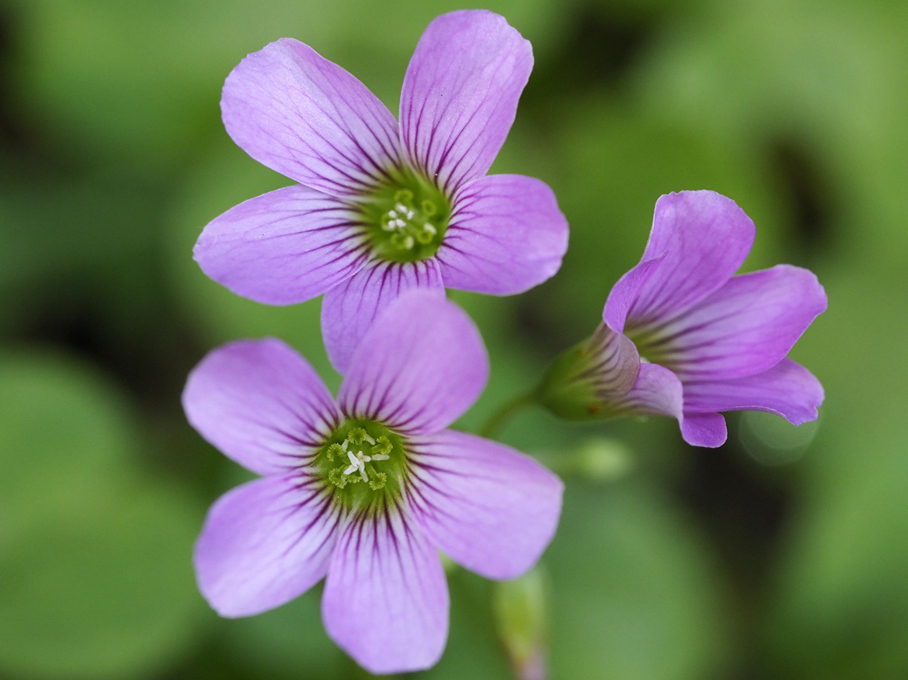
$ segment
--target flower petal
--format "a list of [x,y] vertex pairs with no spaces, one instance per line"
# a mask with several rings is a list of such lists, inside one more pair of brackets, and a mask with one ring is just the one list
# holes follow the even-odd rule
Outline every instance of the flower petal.
[[724,417],[718,413],[703,413],[689,414],[685,413],[684,418],[681,424],[682,435],[685,441],[691,445],[710,448],[716,448],[724,444],[727,438],[727,429]]
[[657,364],[641,363],[637,380],[630,392],[620,399],[605,405],[612,415],[659,415],[672,417],[678,420],[684,440],[693,446],[716,447],[726,442],[725,419],[719,414],[688,413],[683,410],[685,406],[684,398],[686,394],[679,378],[670,370]]
[[329,636],[359,664],[374,675],[421,670],[434,665],[440,657],[447,639],[449,599],[446,581],[437,551],[413,523],[408,521],[396,510],[387,508],[370,517],[361,517],[349,522],[341,534],[330,566],[322,601],[323,620]]
[[481,178],[464,186],[455,199],[451,221],[436,257],[440,264],[443,278],[447,287],[500,295],[520,293],[548,279],[558,271],[568,243],[568,225],[550,188],[540,180],[517,175],[496,175]]
[[401,157],[398,128],[392,113],[356,78],[340,67],[322,57],[307,45],[289,38],[283,38],[248,56],[229,74],[224,86],[221,103],[222,115],[227,132],[239,146],[260,163],[305,185],[335,196],[354,195],[386,178],[386,168],[400,164]]
[[637,348],[632,341],[623,334],[615,331],[604,323],[599,325],[587,343],[585,349],[591,365],[578,378],[582,380],[592,379],[597,397],[608,401],[624,397],[633,387],[637,381],[641,362]]
[[301,460],[330,434],[339,421],[340,415],[328,390],[308,363],[288,346],[275,338],[255,341],[237,341],[213,350],[191,372],[182,396],[183,406],[190,424],[208,441],[230,458],[252,471],[263,475],[281,473],[298,466]]
[[456,419],[478,398],[488,378],[488,359],[479,333],[472,321],[462,310],[437,293],[414,291],[400,298],[380,315],[364,337],[352,358],[346,377],[339,390],[338,401],[343,412],[350,417],[371,418],[405,434],[426,434],[438,432]]
[[457,563],[488,578],[508,579],[517,577],[534,565],[553,537],[560,515],[563,484],[558,477],[534,460],[504,445],[469,434],[447,430],[424,440],[412,441],[409,498],[412,514],[433,543]]
[[662,415],[682,419],[683,399],[683,391],[681,382],[673,372],[662,366],[643,362],[640,366],[636,381],[630,391],[606,405],[609,414],[618,415]]
[[353,353],[374,320],[385,307],[406,291],[413,289],[428,289],[443,297],[444,287],[437,262],[433,259],[410,263],[374,262],[368,264],[352,277],[328,291],[322,300],[321,324],[326,351],[335,369],[342,374],[346,374]]
[[690,380],[723,380],[755,375],[767,370],[782,360],[818,314],[825,310],[827,302],[824,290],[813,273],[808,270],[787,265],[780,265],[773,268],[734,277],[721,288],[685,312],[654,330],[639,349],[643,355],[669,367],[686,383]]
[[531,45],[500,16],[484,10],[450,12],[437,18],[426,29],[411,59],[402,89],[400,113],[402,139],[411,161],[444,190],[453,192],[466,181],[485,175],[505,140],[515,117],[518,100],[531,72],[533,61]]
[[783,359],[780,363],[763,373],[734,380],[714,381],[692,381],[684,387],[684,410],[692,413],[743,410],[765,411],[779,415],[796,425],[815,420],[818,416],[818,408],[824,400],[824,391],[819,381],[804,367],[789,359]]
[[278,305],[299,303],[317,296],[354,274],[366,262],[368,245],[366,238],[356,226],[357,215],[337,199],[309,188],[297,185],[277,190],[243,202],[215,219],[205,227],[194,249],[194,257],[206,274],[235,293],[262,303]]
[[292,476],[259,479],[235,488],[218,499],[210,510],[195,546],[194,561],[199,587],[205,598],[218,613],[226,617],[254,615],[281,605],[295,598],[310,588],[325,575],[339,531],[340,520],[336,506],[329,496],[320,491],[321,485],[296,473]]
[[608,296],[603,312],[603,321],[612,329],[620,333],[624,332],[628,312],[639,296],[642,288],[664,259],[664,255],[653,259],[642,262],[624,274],[613,287]]
[[640,265],[662,256],[662,263],[646,278],[627,314],[627,330],[640,330],[682,311],[719,288],[733,275],[744,261],[752,246],[755,234],[753,222],[732,200],[712,191],[686,191],[661,196],[657,202],[651,234]]

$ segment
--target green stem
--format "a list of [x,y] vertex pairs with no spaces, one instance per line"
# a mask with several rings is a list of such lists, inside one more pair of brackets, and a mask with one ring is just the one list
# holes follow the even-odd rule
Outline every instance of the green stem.
[[479,430],[478,434],[483,437],[492,439],[497,434],[505,423],[516,413],[526,407],[536,403],[536,389],[518,396],[505,404],[496,411],[492,415],[483,427]]

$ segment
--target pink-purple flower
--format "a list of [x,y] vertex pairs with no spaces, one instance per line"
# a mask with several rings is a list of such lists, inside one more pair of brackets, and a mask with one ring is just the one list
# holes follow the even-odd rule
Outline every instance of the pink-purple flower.
[[435,18],[419,41],[403,82],[399,121],[360,81],[304,44],[285,37],[246,57],[226,79],[221,103],[224,123],[232,139],[256,160],[299,183],[241,203],[206,225],[193,254],[206,274],[238,294],[266,304],[294,304],[323,294],[322,325],[328,355],[341,373],[376,313],[406,289],[447,287],[500,295],[519,293],[546,280],[558,270],[567,245],[567,224],[549,187],[537,179],[516,175],[486,175],[509,131],[533,62],[530,44],[500,16],[486,11],[457,11]]
[[327,576],[322,601],[323,620],[329,635],[361,665],[374,673],[404,672],[433,666],[444,649],[448,623],[448,592],[438,550],[465,567],[493,579],[510,579],[531,568],[552,538],[560,514],[562,483],[539,463],[506,446],[446,428],[475,401],[487,381],[488,363],[479,333],[466,314],[435,292],[413,292],[401,296],[379,315],[354,352],[336,401],[305,360],[279,340],[239,341],[214,350],[192,371],[182,398],[190,424],[226,455],[262,477],[226,493],[211,507],[194,552],[199,588],[215,610],[227,617],[253,615],[289,602]]
[[548,374],[539,399],[565,417],[604,417],[629,414],[656,414],[677,417],[685,440],[693,445],[717,447],[728,437],[722,411],[755,410],[777,413],[796,425],[816,419],[825,394],[820,383],[807,369],[786,357],[796,342],[827,304],[826,294],[813,272],[789,264],[741,275],[734,275],[749,253],[755,237],[754,223],[732,200],[712,191],[687,191],[665,195],[657,201],[651,234],[641,261],[617,282],[606,301],[602,324],[592,338],[559,359]]

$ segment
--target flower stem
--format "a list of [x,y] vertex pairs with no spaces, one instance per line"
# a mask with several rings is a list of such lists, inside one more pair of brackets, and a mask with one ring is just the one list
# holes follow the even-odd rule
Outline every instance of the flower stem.
[[491,439],[497,434],[505,423],[515,414],[526,407],[536,403],[536,389],[522,394],[507,402],[496,411],[492,415],[482,428],[477,432],[480,436]]

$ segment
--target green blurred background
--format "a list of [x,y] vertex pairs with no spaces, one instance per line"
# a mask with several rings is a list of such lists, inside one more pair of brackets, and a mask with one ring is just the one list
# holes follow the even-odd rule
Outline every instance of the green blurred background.
[[[908,4],[900,0],[502,0],[488,3],[533,42],[537,62],[511,134],[493,170],[538,176],[552,185],[571,224],[571,247],[558,276],[523,296],[499,299],[454,293],[480,325],[492,359],[491,385],[461,426],[472,430],[509,397],[530,386],[554,355],[593,331],[610,287],[642,254],[657,196],[673,190],[709,188],[731,196],[757,222],[757,241],[746,270],[788,261],[817,271],[831,302],[792,353],[824,383],[827,396],[819,422],[795,428],[774,417],[750,414],[729,417],[729,442],[717,451],[684,446],[674,422],[655,420],[570,427],[532,410],[511,421],[501,437],[563,472],[567,484],[562,527],[544,559],[551,677],[627,680],[900,679],[908,678],[908,364],[903,357],[908,234]],[[336,386],[321,345],[318,300],[290,308],[267,308],[235,297],[205,277],[191,259],[191,247],[205,222],[244,199],[289,183],[250,159],[227,138],[219,118],[220,84],[243,56],[284,35],[299,38],[362,79],[394,112],[409,56],[425,25],[437,14],[460,7],[447,1],[0,0],[0,679],[363,678],[321,629],[317,591],[259,618],[219,620],[196,592],[190,551],[208,505],[224,490],[248,478],[187,427],[178,400],[186,375],[207,350],[229,339],[278,335],[294,345]],[[450,641],[442,661],[425,678],[508,679],[511,675],[493,624],[490,583],[462,571],[453,571]]]

